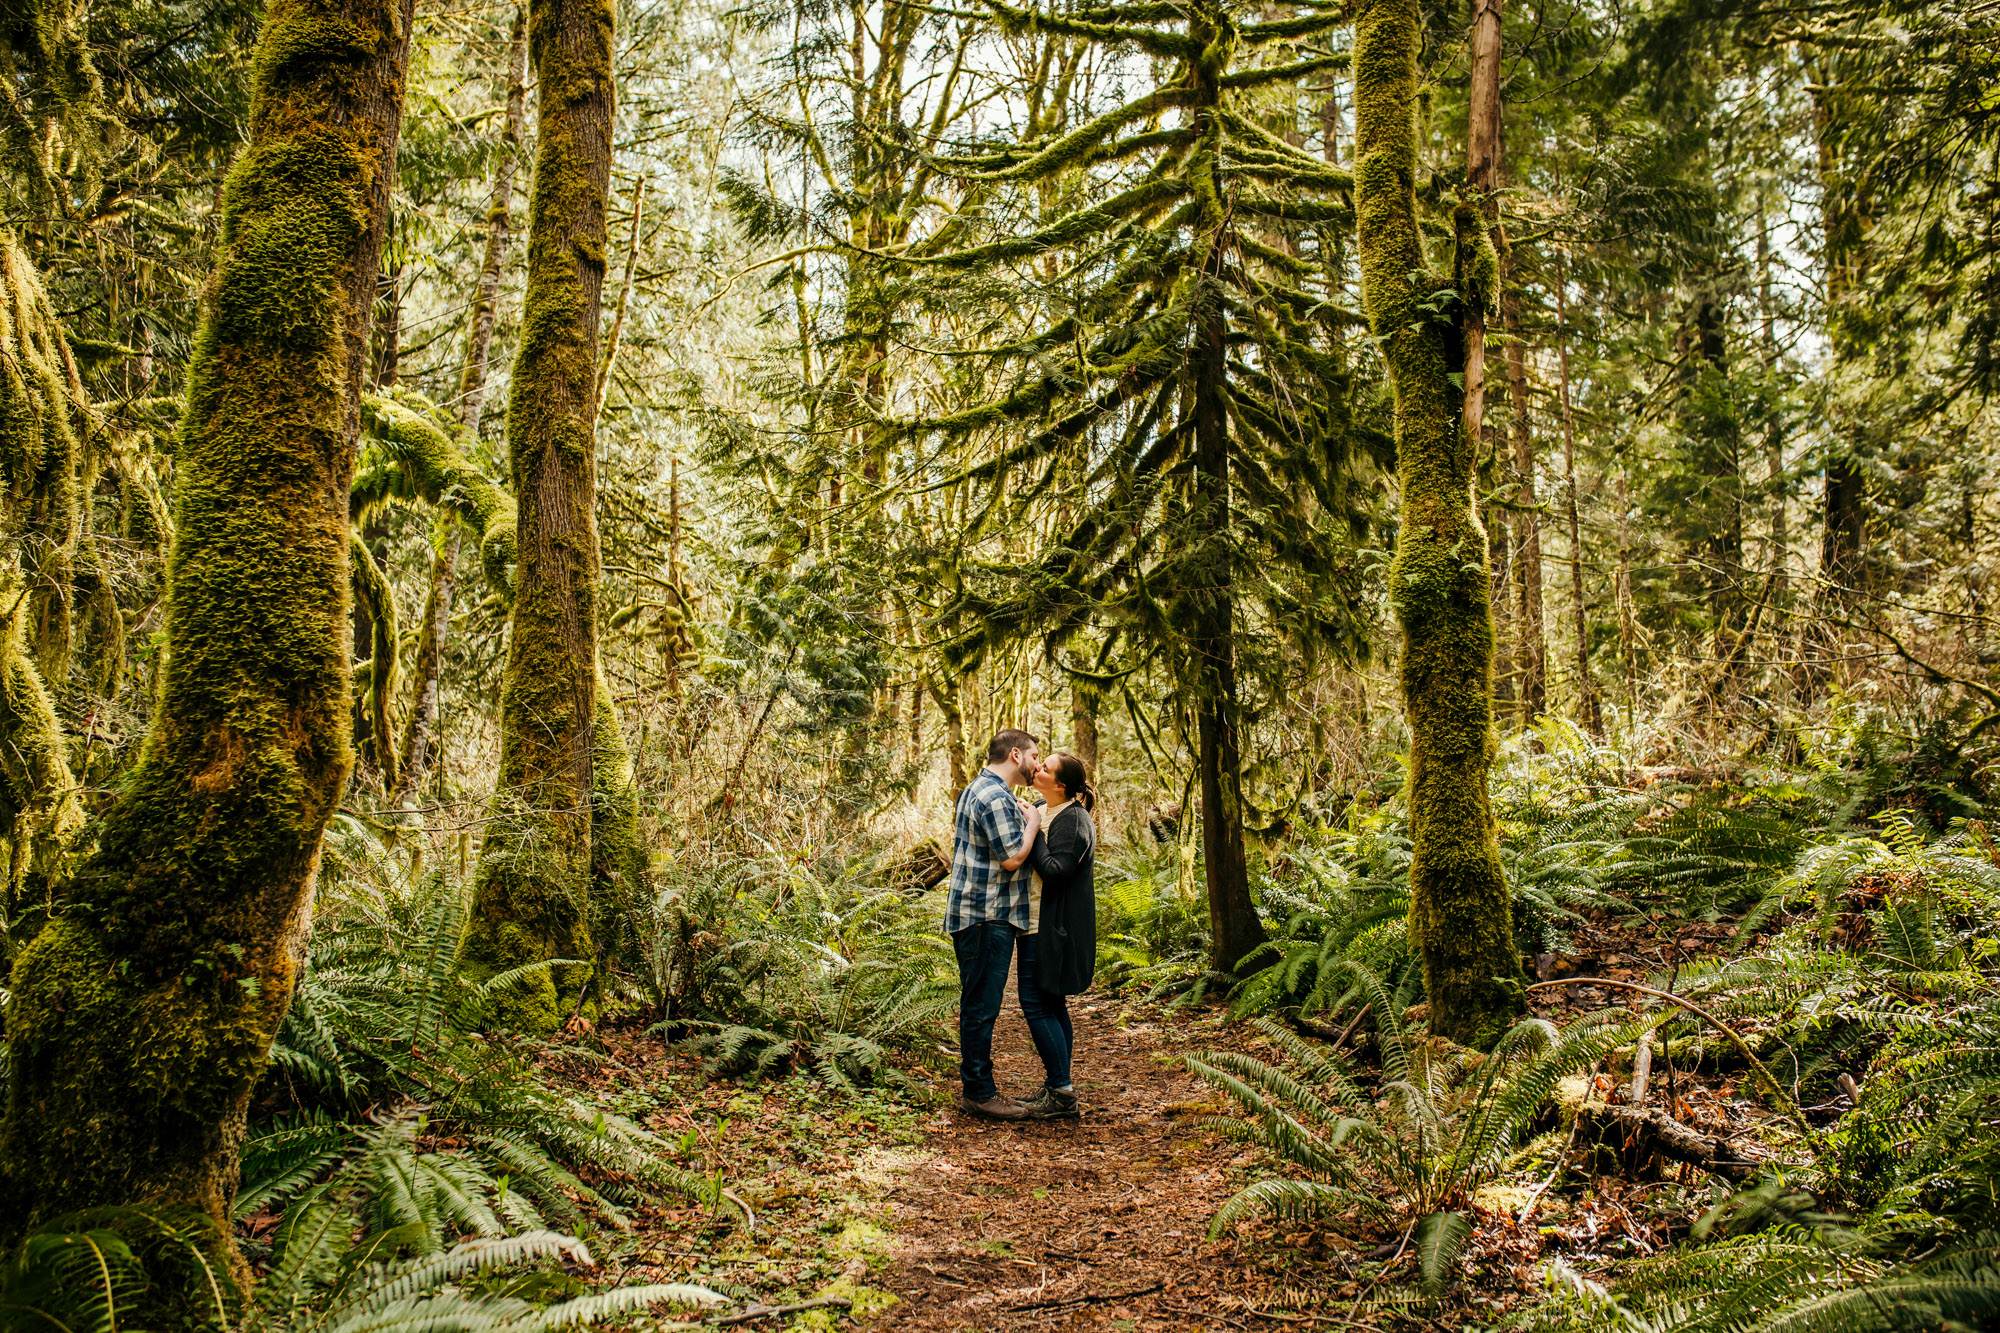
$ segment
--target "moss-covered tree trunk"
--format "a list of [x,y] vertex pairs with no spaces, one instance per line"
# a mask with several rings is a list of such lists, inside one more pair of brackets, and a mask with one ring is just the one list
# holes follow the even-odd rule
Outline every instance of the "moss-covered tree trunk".
[[597,746],[596,633],[599,552],[596,526],[593,422],[611,154],[613,10],[607,0],[535,0],[529,11],[530,50],[539,91],[537,156],[531,193],[522,335],[509,400],[508,431],[512,488],[519,507],[519,558],[501,703],[501,760],[494,815],[484,835],[465,959],[476,972],[490,973],[552,959],[573,960],[517,986],[508,1019],[527,1030],[552,1030],[582,1001],[594,957],[589,927],[594,757]]
[[1458,273],[1431,274],[1426,265],[1415,199],[1416,126],[1422,22],[1417,0],[1364,0],[1358,11],[1354,52],[1357,148],[1356,183],[1361,268],[1365,305],[1392,379],[1402,505],[1390,592],[1404,635],[1402,685],[1412,740],[1409,803],[1413,842],[1411,929],[1422,957],[1434,1032],[1469,1045],[1490,1041],[1520,1009],[1522,976],[1486,782],[1494,745],[1491,693],[1493,634],[1486,538],[1473,509],[1474,442],[1462,431],[1464,343],[1458,324],[1434,314],[1441,291],[1458,289],[1483,306],[1494,286],[1492,249],[1474,207],[1460,206]]
[[221,246],[192,360],[177,454],[164,678],[144,751],[61,913],[16,961],[7,1027],[11,1064],[4,1135],[4,1224],[17,1227],[87,1205],[133,1203],[195,1208],[227,1226],[248,1099],[291,995],[325,828],[351,768],[348,501],[361,389],[403,97],[411,10],[410,0],[273,0],[258,44],[249,143],[230,172],[224,195]]

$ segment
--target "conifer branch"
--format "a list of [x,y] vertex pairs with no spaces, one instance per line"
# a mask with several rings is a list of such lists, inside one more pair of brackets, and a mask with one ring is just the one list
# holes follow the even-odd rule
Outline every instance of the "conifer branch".
[[[1202,53],[1201,44],[1191,37],[1118,22],[1111,18],[1103,22],[1087,22],[1030,9],[1018,9],[999,0],[980,0],[1000,17],[1003,31],[1014,33],[1036,32],[1077,37],[1112,45],[1132,45],[1152,55],[1194,63]],[[1100,12],[1110,15],[1122,15],[1122,11],[1116,8]],[[1153,6],[1145,6],[1139,11],[1143,14]]]
[[[966,181],[1039,180],[1063,170],[1079,169],[1106,159],[1088,154],[1087,150],[1130,123],[1159,115],[1163,111],[1188,104],[1191,94],[1183,87],[1161,89],[1128,102],[1043,147],[1023,145],[983,157],[934,159],[937,168]],[[1168,130],[1160,133],[1170,137],[1185,131]]]
[[1245,90],[1303,78],[1325,70],[1344,67],[1350,63],[1350,57],[1343,55],[1325,55],[1286,64],[1239,71],[1224,76],[1218,81],[1222,88],[1233,90]]

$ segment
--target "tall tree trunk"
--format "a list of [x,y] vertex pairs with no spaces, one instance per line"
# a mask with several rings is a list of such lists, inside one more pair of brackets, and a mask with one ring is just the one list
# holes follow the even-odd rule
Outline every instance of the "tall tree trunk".
[[[1494,1041],[1523,1007],[1522,978],[1487,783],[1495,742],[1491,703],[1492,626],[1488,567],[1483,559],[1464,560],[1462,552],[1486,549],[1471,499],[1476,441],[1463,430],[1464,396],[1453,381],[1465,368],[1463,343],[1453,328],[1426,317],[1419,308],[1461,277],[1426,272],[1415,197],[1418,60],[1424,25],[1417,0],[1361,0],[1355,30],[1356,186],[1363,296],[1392,381],[1402,509],[1389,589],[1403,632],[1402,687],[1412,738],[1409,786],[1412,835],[1411,932],[1423,961],[1433,1032],[1470,1045]],[[1486,240],[1476,217],[1463,216],[1457,228],[1463,245]],[[1497,264],[1489,250],[1459,266],[1472,276]],[[1490,290],[1471,295],[1482,305]]]
[[390,811],[402,817],[414,812],[424,781],[428,777],[436,744],[440,701],[443,647],[448,632],[456,584],[463,531],[456,519],[450,519],[439,543],[433,551],[414,673],[414,696],[403,743],[401,772],[387,804]]
[[79,877],[91,909],[59,915],[16,960],[7,1025],[11,1056],[4,1144],[8,1228],[106,1203],[200,1210],[227,1237],[248,1100],[293,991],[325,826],[351,770],[348,497],[406,75],[412,4],[273,0],[259,40],[248,145],[228,174],[217,270],[207,289],[176,453],[175,532],[169,564],[164,681],[142,758],[105,823],[98,849]]
[[[457,418],[474,437],[480,429],[500,283],[511,233],[511,198],[525,127],[526,12],[516,7],[508,51],[509,76],[502,158],[496,170],[480,272],[471,309],[456,403]],[[454,521],[433,552],[413,681],[414,696],[404,738],[401,775],[387,805],[400,818],[414,811],[431,765],[439,713],[443,648],[450,622],[462,536],[462,526]]]
[[[1822,317],[1832,359],[1838,365],[1865,349],[1856,348],[1842,311],[1858,286],[1872,222],[1840,155],[1841,98],[1854,95],[1841,87],[1845,71],[1838,53],[1826,56],[1816,74],[1813,104],[1822,213],[1826,306]],[[1836,421],[1825,455],[1818,606],[1838,616],[1848,608],[1864,579],[1863,558],[1867,495],[1866,478],[1853,423]],[[1800,673],[1800,683],[1808,697],[1817,695],[1833,672],[1840,652],[1837,629],[1824,618],[1814,628],[1815,649]]]
[[[1765,445],[1770,537],[1767,553],[1768,576],[1774,580],[1771,604],[1782,613],[1789,605],[1788,566],[1790,538],[1784,480],[1784,419],[1774,402],[1766,411]],[[1776,333],[1768,218],[1766,201],[1760,203],[1757,246],[1758,290],[1762,348],[1768,377],[1775,383],[1778,374],[1780,353]]]
[[641,176],[634,181],[630,207],[631,213],[627,252],[613,316],[596,382],[595,400],[600,413],[619,352],[642,239],[646,177]]
[[[1215,970],[1231,974],[1245,957],[1269,939],[1250,893],[1244,830],[1235,649],[1233,534],[1228,399],[1227,297],[1223,270],[1229,246],[1228,222],[1215,181],[1220,133],[1215,105],[1219,92],[1208,75],[1193,114],[1206,126],[1191,174],[1208,175],[1196,196],[1199,203],[1197,226],[1209,246],[1197,299],[1192,393],[1194,453],[1192,517],[1201,557],[1193,566],[1194,688],[1201,794],[1201,831],[1212,940],[1211,962]],[[1225,40],[1213,29],[1212,11],[1197,9],[1189,31],[1204,47]]]
[[1637,638],[1636,613],[1632,593],[1631,566],[1629,466],[1621,461],[1618,473],[1618,564],[1614,587],[1619,626],[1621,665],[1626,687],[1627,718],[1636,716],[1638,699],[1636,644]]
[[1567,284],[1566,267],[1558,265],[1558,327],[1557,343],[1559,407],[1563,434],[1565,495],[1571,567],[1579,717],[1586,730],[1595,737],[1603,734],[1602,712],[1590,668],[1588,620],[1575,467],[1574,433],[1568,351]]
[[1084,765],[1093,782],[1097,781],[1099,759],[1098,692],[1094,686],[1074,680],[1071,687],[1071,714],[1074,754]]
[[1531,725],[1546,709],[1546,643],[1544,626],[1542,553],[1536,481],[1537,466],[1529,406],[1529,392],[1518,290],[1511,278],[1512,262],[1511,247],[1503,252],[1502,312],[1509,339],[1505,354],[1509,393],[1510,429],[1516,486],[1515,528],[1519,536],[1513,569],[1516,595],[1516,660],[1520,678],[1519,695],[1524,723]]
[[381,316],[374,330],[375,349],[372,387],[375,392],[385,392],[394,388],[398,382],[400,365],[401,265],[398,260],[379,279],[382,308]]
[[504,1018],[527,1031],[552,1031],[581,1003],[591,976],[590,902],[594,757],[599,743],[596,636],[599,551],[595,512],[594,393],[605,264],[613,102],[612,8],[585,0],[531,0],[528,33],[539,93],[537,154],[531,198],[522,334],[509,401],[508,434],[512,488],[519,506],[519,556],[500,706],[501,753],[495,807],[482,843],[465,958],[476,974],[489,974],[549,959],[571,960],[514,989]]
[[957,685],[945,686],[932,682],[928,688],[946,723],[947,758],[951,785],[954,791],[959,791],[969,784],[971,775],[962,708],[959,702]]
[[[1502,36],[1502,0],[1473,0],[1469,38],[1470,56],[1467,134],[1467,185],[1477,198],[1480,218],[1498,254],[1504,251],[1505,241],[1499,223],[1497,190],[1501,179],[1503,148],[1500,90],[1500,63]],[[1491,595],[1498,673],[1493,694],[1503,711],[1512,712],[1515,686],[1515,656],[1508,615],[1507,582],[1516,551],[1506,518],[1493,515],[1493,531],[1489,540],[1498,586]],[[1465,353],[1462,429],[1465,439],[1476,447],[1488,438],[1485,420],[1486,368],[1486,312],[1479,301],[1468,302],[1461,316]],[[1523,708],[1523,722],[1533,719],[1529,709]]]
[[469,318],[457,403],[458,418],[475,437],[481,432],[490,350],[504,265],[512,234],[511,202],[525,134],[526,66],[528,45],[526,8],[516,6],[508,51],[509,78],[502,157],[496,168],[479,280]]

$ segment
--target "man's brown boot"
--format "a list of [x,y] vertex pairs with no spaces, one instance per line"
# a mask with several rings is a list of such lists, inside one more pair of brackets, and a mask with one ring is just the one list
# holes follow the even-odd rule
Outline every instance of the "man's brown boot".
[[997,1094],[991,1098],[977,1103],[965,1096],[961,1096],[961,1108],[969,1114],[982,1118],[1005,1121],[1020,1121],[1028,1118],[1028,1110],[1020,1103],[1006,1094]]

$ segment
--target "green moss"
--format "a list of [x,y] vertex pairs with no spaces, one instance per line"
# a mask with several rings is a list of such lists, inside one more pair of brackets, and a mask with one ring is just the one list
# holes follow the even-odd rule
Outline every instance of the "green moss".
[[6,899],[10,921],[19,923],[34,906],[46,910],[51,893],[65,873],[67,860],[85,821],[77,787],[68,764],[63,731],[51,697],[27,649],[21,627],[27,605],[17,578],[0,581],[0,605],[12,605],[13,613],[0,619],[0,828],[7,840],[9,855]]
[[[82,471],[95,468],[88,443],[101,435],[39,276],[13,237],[0,234],[0,552],[0,736],[0,833],[9,852],[5,890],[0,897],[17,932],[36,911],[44,911],[84,821],[62,731],[46,681],[68,676],[73,644],[73,610],[80,596],[109,595],[82,531]],[[113,602],[114,647],[122,647],[122,621]]]
[[853,1326],[855,1322],[866,1321],[886,1312],[900,1300],[894,1293],[881,1289],[864,1286],[846,1278],[841,1278],[814,1292],[814,1298],[832,1298],[848,1301],[845,1307],[829,1306],[802,1312],[792,1318],[788,1327],[794,1330],[832,1331]]
[[1417,0],[1366,0],[1358,13],[1354,52],[1357,144],[1356,197],[1363,288],[1367,311],[1392,379],[1402,509],[1389,590],[1405,638],[1400,678],[1412,737],[1409,800],[1413,847],[1410,928],[1423,960],[1434,1033],[1469,1046],[1489,1045],[1523,1008],[1522,975],[1486,780],[1496,742],[1492,724],[1491,673],[1494,642],[1486,536],[1472,503],[1475,451],[1461,430],[1462,393],[1452,378],[1463,366],[1458,330],[1421,309],[1450,281],[1427,271],[1415,197],[1416,123],[1422,20]]
[[0,1215],[11,1228],[91,1205],[137,1203],[202,1209],[226,1235],[247,1099],[291,994],[326,825],[350,771],[348,493],[358,421],[358,385],[402,100],[408,7],[273,0],[262,30],[248,146],[233,165],[224,194],[220,247],[189,369],[185,412],[178,438],[164,666],[147,742],[62,910],[17,962],[7,1031],[12,1069],[0,1157],[7,1194]]
[[38,209],[52,207],[59,191],[58,175],[68,175],[67,188],[79,196],[91,194],[97,178],[93,168],[115,133],[115,122],[104,107],[101,80],[90,57],[86,6],[71,0],[12,0],[0,14],[0,62],[10,95],[0,101],[0,139],[6,167],[15,178],[25,179]]
[[632,760],[623,735],[622,724],[609,688],[600,671],[597,677],[594,734],[591,903],[594,936],[601,956],[624,952],[638,945],[637,927],[652,899],[652,863],[641,834],[638,792]]
[[72,648],[72,603],[76,561],[83,530],[82,477],[86,439],[98,429],[39,276],[19,244],[10,236],[0,235],[0,482],[5,485],[6,543],[28,581],[27,633],[43,676],[60,681],[67,676]]

